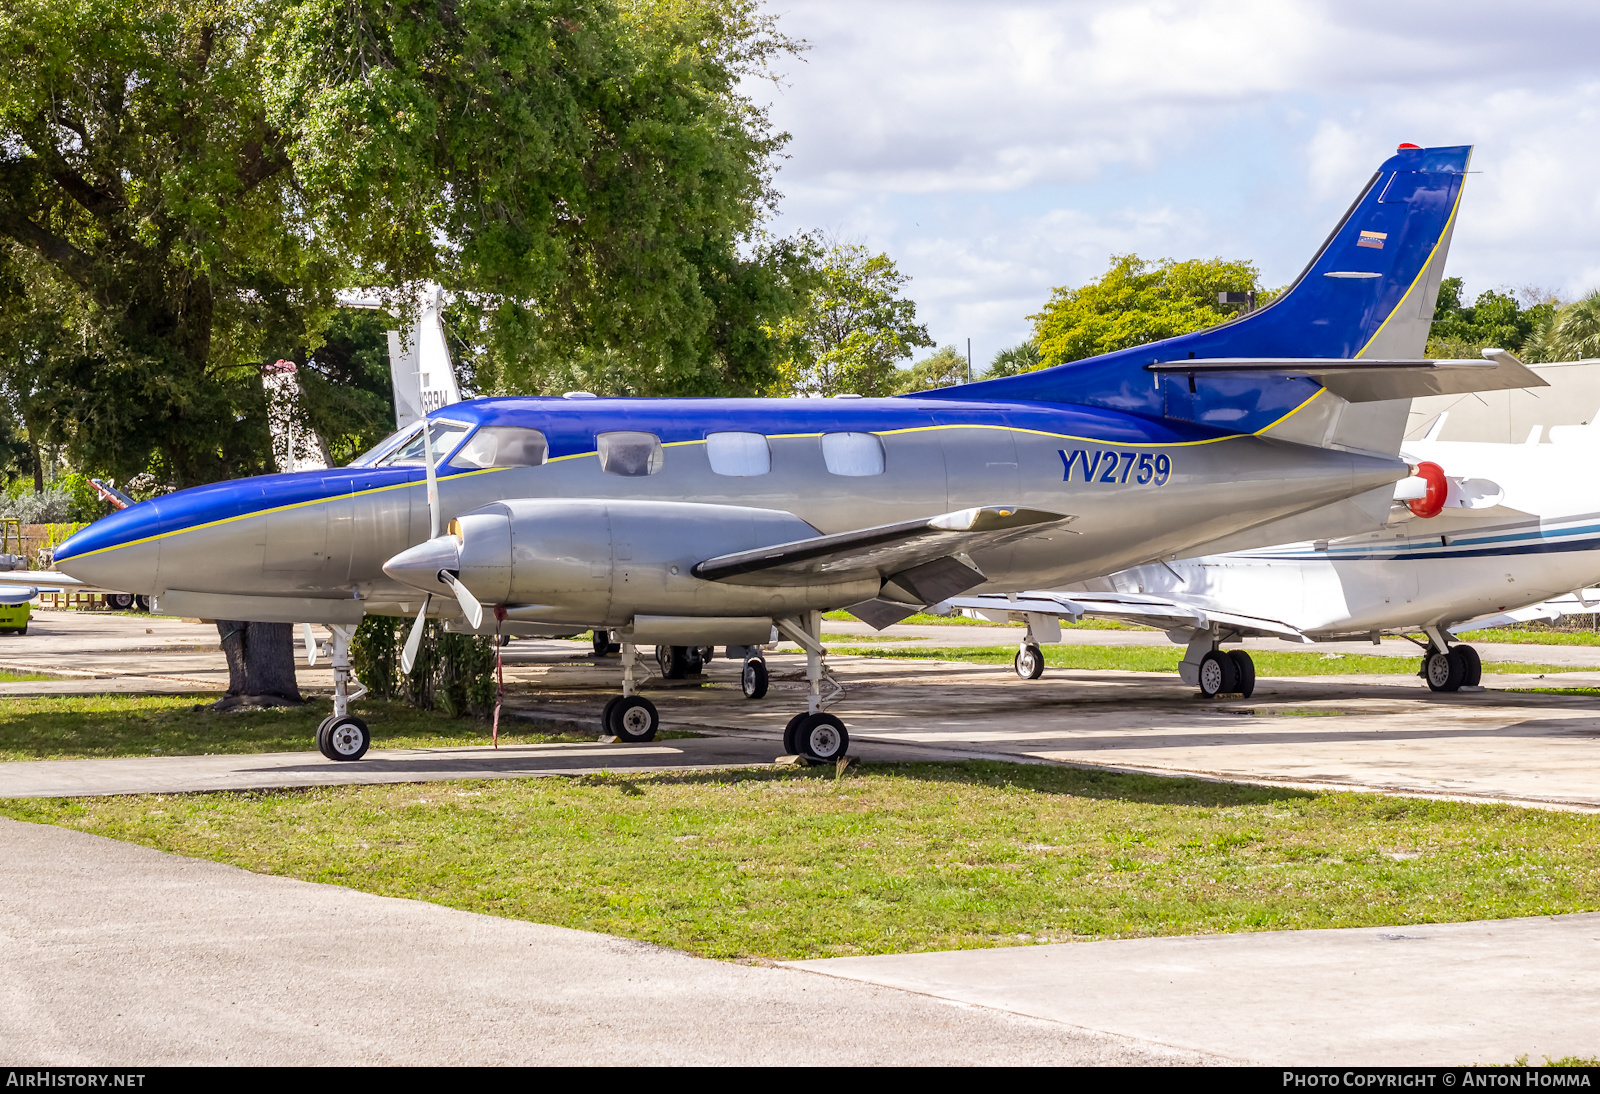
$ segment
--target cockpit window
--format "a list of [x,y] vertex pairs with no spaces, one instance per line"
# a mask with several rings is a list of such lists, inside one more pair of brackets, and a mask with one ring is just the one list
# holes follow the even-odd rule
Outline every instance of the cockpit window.
[[523,427],[489,426],[478,429],[451,462],[452,467],[473,468],[537,466],[546,462],[548,447],[544,434],[537,430]]
[[[431,419],[430,439],[434,461],[436,466],[449,456],[461,439],[471,429],[470,425],[438,419]],[[418,427],[415,434],[390,452],[375,459],[373,466],[425,466],[423,431]]]
[[394,432],[350,462],[348,466],[355,467],[372,466],[382,457],[390,452],[420,430],[420,423],[414,422]]
[[652,433],[629,431],[617,431],[599,434],[597,438],[597,448],[602,469],[607,473],[632,477],[648,476],[657,473],[662,469],[664,461],[662,445],[658,437]]

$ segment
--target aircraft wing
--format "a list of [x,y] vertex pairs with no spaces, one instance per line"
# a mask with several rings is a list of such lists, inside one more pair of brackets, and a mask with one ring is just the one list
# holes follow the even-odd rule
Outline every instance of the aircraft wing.
[[78,592],[121,591],[87,584],[58,571],[36,571],[17,570],[13,571],[0,571],[0,595],[21,587],[33,587],[36,594],[40,592]]
[[[873,575],[886,579],[931,566],[954,565],[976,574],[976,580],[949,592],[958,592],[984,581],[983,574],[952,556],[991,547],[1037,532],[1041,527],[1074,519],[1061,514],[1012,506],[983,506],[937,516],[804,539],[711,558],[696,565],[691,572],[703,579],[746,585],[790,585],[798,582],[843,581]],[[925,581],[926,588],[909,590],[923,596],[945,582]],[[944,599],[936,595],[918,601],[925,604]]]
[[991,619],[1012,612],[1054,614],[1075,619],[1086,615],[1167,630],[1202,629],[1219,624],[1240,634],[1282,638],[1306,642],[1311,640],[1297,629],[1281,621],[1196,607],[1173,600],[1145,594],[1032,591],[1018,594],[1015,601],[1003,593],[951,598],[951,606],[977,612]]
[[1452,635],[1470,631],[1508,626],[1513,624],[1540,621],[1553,621],[1569,614],[1591,614],[1600,608],[1600,588],[1587,588],[1508,612],[1475,618],[1446,628]]
[[1316,380],[1327,390],[1351,402],[1383,401],[1436,395],[1549,386],[1548,382],[1506,350],[1484,349],[1482,359],[1422,359],[1408,360],[1289,358],[1217,358],[1164,361],[1145,366],[1152,372],[1192,376],[1267,373],[1278,375],[1304,375]]

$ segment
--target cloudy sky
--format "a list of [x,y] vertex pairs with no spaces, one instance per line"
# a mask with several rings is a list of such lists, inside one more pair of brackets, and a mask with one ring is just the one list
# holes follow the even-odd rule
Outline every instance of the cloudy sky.
[[784,196],[775,230],[817,229],[888,252],[913,279],[909,291],[940,344],[972,342],[975,366],[1027,335],[1028,320],[1056,285],[1081,283],[1103,271],[1111,254],[1132,251],[1146,257],[1253,259],[1271,286],[1292,280],[1375,167],[1400,143],[1477,146],[1448,268],[1474,293],[1486,288],[1540,286],[1568,297],[1600,286],[1600,8],[1575,3],[1311,2],[1139,3],[916,0],[768,0],[786,32],[809,42],[803,60],[783,64],[784,86],[752,85],[792,140],[777,183]]

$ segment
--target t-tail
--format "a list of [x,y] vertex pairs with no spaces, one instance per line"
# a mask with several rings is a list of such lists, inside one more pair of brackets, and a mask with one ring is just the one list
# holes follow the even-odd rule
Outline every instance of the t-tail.
[[[921,398],[1072,403],[1195,422],[1232,432],[1267,433],[1303,443],[1336,443],[1338,412],[1350,403],[1395,400],[1442,389],[1473,390],[1522,385],[1533,374],[1515,364],[1490,361],[1430,362],[1423,358],[1471,152],[1470,146],[1427,148],[1402,146],[1371,178],[1306,268],[1280,297],[1257,311],[1208,329],[1038,371],[918,394]],[[1326,390],[1341,397],[1322,401],[1334,414],[1312,413],[1290,430],[1288,420]],[[1387,419],[1377,434],[1355,447],[1391,447]]]

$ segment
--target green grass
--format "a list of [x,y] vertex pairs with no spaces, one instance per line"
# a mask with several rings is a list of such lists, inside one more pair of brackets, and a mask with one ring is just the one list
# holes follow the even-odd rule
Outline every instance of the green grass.
[[[187,754],[227,754],[313,750],[316,726],[332,712],[330,700],[314,700],[301,707],[220,714],[191,708],[216,699],[216,694],[188,696],[109,695],[78,697],[0,697],[0,761]],[[357,711],[373,731],[374,748],[410,748],[489,744],[490,725],[469,718],[453,719],[436,712],[424,712],[397,702],[362,701]],[[512,744],[593,740],[599,731],[578,735],[539,731],[537,724],[502,716],[500,742]]]
[[411,784],[257,792],[0,802],[0,813],[20,820],[46,822],[245,868],[508,917],[623,935],[710,956],[787,959],[1117,937],[1422,923],[1577,912],[1600,907],[1600,817],[1504,806],[1300,791],[982,761],[965,764],[874,765],[837,776],[832,768]]
[[[1415,675],[1419,662],[1410,658],[1304,652],[1249,651],[1259,677],[1362,674]],[[1059,668],[1175,673],[1184,651],[1178,646],[1099,646],[1045,645],[1042,649],[1047,666]],[[948,660],[985,664],[1011,664],[1016,654],[1015,646],[990,647],[897,648],[891,649],[868,647],[830,649],[832,653],[887,658]],[[1560,673],[1586,670],[1585,666],[1561,666],[1504,662],[1484,662],[1486,673]]]
[[1572,646],[1600,646],[1600,632],[1586,631],[1525,630],[1503,629],[1487,629],[1467,632],[1457,636],[1461,641]]
[[0,683],[8,683],[29,682],[58,679],[62,678],[41,673],[16,672],[0,670]]

